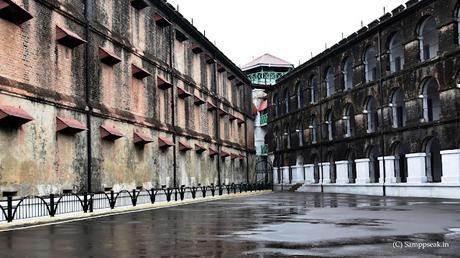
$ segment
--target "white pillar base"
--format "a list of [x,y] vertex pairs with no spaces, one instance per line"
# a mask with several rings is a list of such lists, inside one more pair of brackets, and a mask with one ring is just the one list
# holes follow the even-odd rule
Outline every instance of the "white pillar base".
[[273,170],[273,182],[274,184],[278,184],[280,183],[279,178],[280,180],[279,173],[279,169],[276,167],[274,167]]
[[442,183],[447,184],[460,184],[460,149],[455,149],[453,150],[449,150],[441,151],[442,161],[442,170],[443,174],[441,180]]
[[370,171],[370,159],[366,158],[362,159],[357,159],[355,160],[356,166],[356,171],[357,175],[356,182],[358,184],[365,184],[370,183],[370,175],[369,177]]
[[407,182],[410,183],[426,183],[428,180],[426,174],[426,153],[412,153],[406,155],[407,162],[408,174]]
[[282,183],[285,184],[290,184],[289,175],[289,166],[283,166],[285,167],[281,167],[282,173]]
[[330,174],[330,163],[328,162],[324,162],[326,163],[320,163],[320,166],[322,166],[323,181],[322,179],[323,184],[327,184],[331,183]]
[[336,181],[337,184],[347,184],[349,183],[348,170],[348,163],[350,163],[346,160],[342,161],[337,161],[335,162],[336,166],[336,172],[337,176]]
[[305,177],[305,184],[313,184],[315,183],[314,176],[314,164],[306,164],[308,165],[304,165]]
[[395,156],[385,156],[383,157],[378,157],[379,164],[379,168],[381,173],[379,181],[381,183],[383,183],[383,172],[385,168],[385,183],[397,183],[398,181],[397,177],[395,175],[396,172],[395,167]]
[[304,171],[303,173],[304,168],[303,165],[295,165],[297,166],[292,166],[292,184],[303,183],[304,183]]

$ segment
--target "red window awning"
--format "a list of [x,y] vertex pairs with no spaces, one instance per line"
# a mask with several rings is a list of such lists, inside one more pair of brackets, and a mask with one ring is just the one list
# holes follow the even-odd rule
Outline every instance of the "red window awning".
[[149,76],[151,76],[151,74],[147,71],[141,68],[140,67],[133,64],[132,65],[132,74],[134,78],[141,80]]
[[134,139],[134,144],[143,145],[153,142],[153,139],[150,134],[139,132],[134,132],[133,141]]
[[154,15],[154,18],[156,25],[160,27],[160,28],[164,28],[169,26],[171,25],[171,21],[170,23],[166,18],[161,15],[157,13],[157,14]]
[[179,98],[184,99],[190,96],[191,96],[193,95],[182,87],[179,87],[178,85],[177,89],[177,93]]
[[258,108],[259,112],[265,111],[263,110],[267,109],[268,105],[268,100],[263,100],[259,106],[259,110]]
[[99,49],[99,55],[101,62],[110,66],[112,66],[120,62],[121,62],[121,58],[117,56],[117,55],[110,51],[101,47]]
[[175,145],[174,144],[172,141],[165,137],[159,136],[158,138],[159,148],[164,149],[168,148]]
[[219,116],[222,117],[228,114],[227,113],[225,110],[224,110],[220,108],[219,107],[218,112]]
[[183,32],[177,29],[175,31],[175,36],[176,40],[180,41],[178,42],[183,42],[189,39]]
[[198,106],[199,106],[203,104],[207,102],[199,96],[198,95],[194,95],[194,104]]
[[146,0],[131,0],[131,6],[138,10],[140,10],[145,8],[149,6]]
[[217,109],[217,108],[214,104],[209,101],[207,103],[207,107],[208,111],[213,111]]
[[179,151],[184,152],[186,152],[192,149],[192,147],[184,140],[180,140],[179,143]]
[[87,130],[86,126],[82,123],[79,121],[72,118],[70,118],[56,117],[56,122],[57,132],[63,133],[66,134],[74,134]]
[[210,156],[212,157],[218,154],[218,153],[215,149],[211,148],[209,148],[208,151]]
[[25,22],[33,18],[33,16],[26,10],[14,2],[10,0],[0,0],[0,18],[7,20],[17,25],[20,25]]
[[227,152],[222,150],[220,153],[220,155],[222,158],[226,158],[226,157],[230,156],[230,153]]
[[206,150],[205,147],[199,144],[195,144],[195,150],[197,153],[201,153],[205,151]]
[[237,123],[240,125],[245,123],[245,121],[243,119],[239,118],[237,118]]
[[10,106],[0,106],[0,123],[3,125],[7,125],[17,127],[29,122],[33,120],[33,117],[28,114],[28,113],[20,108],[18,108]]
[[211,64],[215,63],[215,61],[214,57],[213,57],[209,54],[207,54],[205,55],[206,59],[206,63]]
[[239,155],[232,153],[230,155],[232,160],[234,160],[238,158],[239,156]]
[[192,46],[192,52],[196,54],[199,54],[203,52],[203,50],[199,44],[197,43],[193,43]]
[[220,73],[224,72],[225,71],[226,71],[225,67],[223,65],[219,64],[217,66],[217,71]]
[[166,80],[159,76],[157,76],[157,87],[160,89],[164,90],[168,89],[172,87],[172,84],[166,81]]
[[243,160],[245,157],[245,156],[240,154],[239,156],[238,154],[238,158],[239,160]]
[[74,48],[82,44],[87,43],[87,41],[82,39],[79,35],[65,28],[60,27],[56,25],[56,40],[61,44],[65,46],[70,48]]
[[102,126],[101,124],[100,129],[101,138],[106,140],[113,141],[118,139],[125,136],[124,135],[121,131],[120,132],[117,128],[103,125]]
[[229,116],[229,121],[235,121],[233,120],[237,119],[234,115],[230,114],[228,114]]

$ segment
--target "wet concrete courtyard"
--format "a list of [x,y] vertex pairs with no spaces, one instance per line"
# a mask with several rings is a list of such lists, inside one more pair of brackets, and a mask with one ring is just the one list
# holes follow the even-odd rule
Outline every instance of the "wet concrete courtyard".
[[264,257],[297,256],[356,256],[457,257],[460,252],[460,200],[376,197],[338,194],[304,193],[271,193],[262,195],[244,198],[236,198],[107,217],[0,233],[0,257],[149,257],[168,256],[191,257],[203,256],[216,257],[237,257],[241,256]]

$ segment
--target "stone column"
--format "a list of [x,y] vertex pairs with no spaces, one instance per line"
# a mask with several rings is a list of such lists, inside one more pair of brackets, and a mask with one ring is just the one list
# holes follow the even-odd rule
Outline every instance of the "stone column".
[[297,165],[292,167],[292,182],[293,184],[298,183],[304,183],[304,174],[303,169],[304,169],[303,165]]
[[369,177],[370,171],[370,159],[366,158],[362,159],[357,159],[355,160],[356,168],[356,176],[357,174],[356,183],[359,184],[363,184],[370,183],[370,175]]
[[314,179],[314,164],[306,164],[305,166],[304,164],[305,180],[305,184],[313,184],[315,182]]
[[279,184],[279,169],[276,167],[274,167],[273,170],[273,184]]
[[282,171],[282,178],[283,182],[281,183],[286,184],[290,184],[289,171],[289,166],[283,166],[285,167],[281,167]]
[[325,163],[320,163],[320,166],[322,166],[323,180],[323,184],[329,184],[331,182],[330,175],[330,163],[328,162],[323,162]]
[[348,160],[343,160],[345,161],[337,161],[335,162],[336,166],[336,172],[337,176],[336,181],[337,184],[347,184],[349,183],[348,170]]
[[379,182],[383,184],[383,175],[384,167],[382,166],[385,166],[385,183],[395,183],[400,182],[400,178],[398,181],[395,175],[396,174],[395,165],[395,156],[385,156],[383,157],[378,157],[379,162],[380,176]]
[[442,170],[443,174],[441,180],[442,183],[449,184],[460,184],[460,149],[455,149],[453,150],[447,150],[441,151],[442,161]]
[[406,155],[407,163],[408,175],[407,182],[410,183],[426,183],[427,181],[426,170],[426,153],[412,153]]

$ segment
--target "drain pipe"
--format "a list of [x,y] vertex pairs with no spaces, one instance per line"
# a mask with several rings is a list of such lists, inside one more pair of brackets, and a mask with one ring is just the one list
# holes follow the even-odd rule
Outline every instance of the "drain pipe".
[[89,108],[86,112],[87,141],[87,183],[86,192],[91,193],[92,191],[92,158],[91,135],[91,118],[92,108],[90,102],[90,77],[89,72],[90,59],[89,61],[90,56],[89,51],[90,53],[89,35],[90,37],[90,20],[92,16],[92,11],[91,0],[85,0],[85,37],[88,42],[85,46],[85,96],[86,106]]
[[[178,185],[177,184],[177,150],[176,123],[175,118],[176,120],[176,113],[175,96],[174,91],[175,93],[175,87],[173,86],[171,89],[171,103],[172,121],[172,125],[173,129],[172,133],[174,146],[173,144],[173,186],[175,189]],[[173,73],[174,61],[173,51],[174,45],[173,26],[169,26],[169,45],[170,51],[169,55],[170,67],[170,81],[171,85],[174,85],[174,79]],[[175,194],[175,199],[177,202],[177,191]]]
[[[384,103],[383,89],[382,80],[382,74],[383,70],[382,63],[382,53],[381,34],[381,30],[379,27],[378,36],[378,43],[379,63],[379,67],[378,86],[380,97],[381,106],[380,110],[382,122],[382,126],[383,125],[384,117],[384,113],[383,109]],[[386,197],[386,189],[385,185],[386,175],[385,154],[385,142],[384,131],[384,127],[382,127],[381,130],[381,137],[380,141],[382,157],[383,169],[383,173],[382,178],[383,176],[382,191],[382,195]]]
[[[244,119],[245,139],[246,160],[246,170],[247,184],[249,184],[249,158],[248,143],[248,139],[247,124],[245,115],[243,114]],[[243,88],[243,99],[247,99],[246,98],[247,93],[245,88]],[[252,93],[251,96],[251,100],[249,103],[252,105]],[[250,110],[252,109],[252,106],[248,106],[251,107],[251,108],[248,109]],[[240,87],[244,87],[244,84],[243,86]]]
[[[324,179],[323,164],[322,166],[323,160],[323,145],[322,124],[321,122],[319,128],[320,134],[319,132],[320,138],[319,136],[320,148],[320,155],[319,160],[321,161],[320,170],[321,175],[321,179],[320,183],[321,193],[324,193],[324,187],[323,185]],[[319,101],[319,117],[318,121],[322,121],[323,117],[322,116],[322,103],[323,102]],[[319,77],[321,83],[322,81],[322,77],[321,64],[320,66],[320,70]],[[320,96],[322,93],[321,87],[318,87],[320,88],[319,90]]]
[[[221,159],[222,159],[220,155],[221,151],[220,129],[220,118],[217,111],[212,111],[214,112],[215,126],[215,136],[217,143],[217,153],[218,151],[217,158],[217,165],[216,163],[217,169],[217,184],[219,191],[221,188]],[[217,74],[217,64],[216,61],[213,65],[213,70],[212,68],[213,75],[212,82],[214,86],[214,92],[217,96],[218,95]]]

